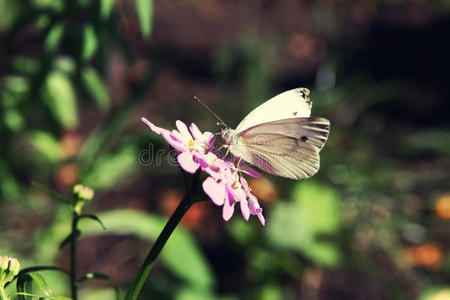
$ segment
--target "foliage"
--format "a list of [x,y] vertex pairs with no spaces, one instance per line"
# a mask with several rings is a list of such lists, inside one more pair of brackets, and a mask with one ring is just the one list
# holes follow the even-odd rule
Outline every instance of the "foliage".
[[[169,150],[138,121],[145,116],[164,126],[180,119],[217,133],[213,119],[190,99],[197,95],[233,127],[256,105],[283,90],[301,86],[310,87],[314,114],[331,120],[330,138],[321,154],[321,169],[314,178],[299,182],[267,176],[268,181],[248,181],[264,209],[267,226],[261,229],[256,220],[222,222],[218,208],[207,202],[194,204],[163,250],[142,293],[142,298],[173,299],[443,299],[448,296],[450,265],[448,230],[450,211],[448,108],[448,24],[449,1],[330,1],[236,2],[232,6],[220,1],[85,0],[69,1],[30,0],[20,1],[0,0],[0,162],[1,254],[19,257],[23,270],[35,265],[59,267],[23,274],[20,285],[27,291],[33,278],[33,293],[49,297],[70,296],[70,278],[61,276],[59,269],[69,271],[70,239],[77,237],[80,273],[85,275],[79,286],[79,299],[111,299],[117,295],[102,273],[117,284],[123,296],[146,253],[181,197],[183,184],[178,168],[170,166]],[[84,204],[77,232],[70,232],[72,188],[78,182],[96,189],[96,198]],[[15,292],[16,282],[7,287],[8,295]],[[144,150],[149,161],[140,160]]]

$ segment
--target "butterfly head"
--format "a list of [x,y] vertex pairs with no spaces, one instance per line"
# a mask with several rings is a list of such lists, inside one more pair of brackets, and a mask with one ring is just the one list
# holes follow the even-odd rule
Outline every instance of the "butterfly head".
[[237,136],[234,129],[228,128],[224,128],[221,133],[222,139],[224,140],[225,144],[230,145],[234,144],[235,139]]

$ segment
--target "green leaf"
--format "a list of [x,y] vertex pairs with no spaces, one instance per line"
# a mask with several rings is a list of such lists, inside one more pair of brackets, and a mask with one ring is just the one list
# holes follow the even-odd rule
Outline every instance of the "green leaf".
[[130,145],[123,148],[118,152],[114,154],[100,157],[94,164],[92,170],[82,181],[82,183],[95,189],[109,188],[116,184],[117,181],[128,176],[133,172],[138,169],[137,151],[134,145]]
[[14,70],[20,73],[24,73],[28,75],[35,74],[39,71],[40,67],[40,63],[39,60],[30,58],[23,56],[15,56],[12,61],[11,65]]
[[175,298],[178,300],[210,300],[217,299],[217,296],[208,291],[200,290],[190,287],[184,287],[178,291]]
[[450,143],[450,135],[447,131],[441,130],[423,130],[405,137],[405,145],[404,149],[409,152],[418,153],[429,152],[438,154],[443,155],[450,155],[450,149],[448,146]]
[[33,6],[34,6],[41,9],[50,9],[55,11],[58,12],[62,11],[64,9],[65,1],[61,0],[33,0],[32,2]]
[[62,158],[62,150],[58,141],[49,133],[44,131],[34,130],[29,133],[29,140],[34,149],[44,158],[50,162],[55,163],[59,162]]
[[66,74],[60,71],[52,71],[46,78],[43,95],[46,103],[50,111],[58,122],[62,124],[67,129],[74,129],[78,124],[77,106],[76,101],[75,92],[69,79]]
[[[32,294],[33,290],[32,288],[33,286],[32,277],[28,274],[19,274],[16,282],[17,290],[20,293],[27,293]],[[19,300],[30,300],[33,298],[31,297],[19,294],[18,297]]]
[[[206,260],[195,241],[189,232],[180,227],[178,227],[168,241],[161,254],[161,258],[170,270],[184,280],[202,290],[206,290],[212,287],[214,283],[214,278],[210,268]],[[154,241],[160,233],[166,222],[165,219],[155,215],[129,210],[116,210],[98,214],[107,227],[109,231],[122,234],[129,233],[134,234],[143,239]],[[97,226],[93,226],[92,223],[80,224],[80,228],[83,232],[84,236],[103,233]]]
[[339,206],[340,196],[334,189],[329,187],[320,185],[312,181],[297,184],[293,192],[293,197],[301,213],[300,217],[306,222],[315,233],[331,233],[336,232],[340,224],[340,215]]
[[143,36],[147,37],[150,36],[151,31],[152,27],[153,15],[153,0],[135,0],[135,4],[141,29]]
[[44,42],[44,46],[45,50],[49,53],[54,53],[57,49],[60,44],[61,41],[64,33],[64,28],[63,24],[59,23],[58,23],[54,25],[53,26],[48,33],[46,38]]
[[7,32],[11,26],[13,26],[21,15],[21,9],[23,9],[22,3],[16,1],[4,0],[0,0],[0,31],[2,31]]
[[94,68],[90,67],[85,67],[82,71],[82,81],[86,89],[97,103],[100,109],[104,111],[108,109],[110,105],[110,99],[108,91],[102,79]]
[[443,300],[450,299],[450,287],[442,286],[434,286],[426,288],[422,291],[418,298],[418,300]]
[[111,285],[113,287],[115,295],[116,300],[119,300],[120,298],[120,292],[118,287],[114,281],[107,275],[100,273],[88,273],[77,281],[78,282],[82,282],[86,280],[92,279],[96,279],[105,281]]
[[298,183],[293,192],[293,201],[289,203],[279,203],[272,209],[271,220],[267,227],[268,238],[275,244],[281,247],[301,251],[303,254],[316,263],[325,266],[333,267],[339,262],[340,256],[338,248],[332,243],[326,240],[326,238],[336,234],[340,227],[339,195],[334,189],[314,183],[313,181]]
[[75,236],[75,238],[79,238],[77,237],[81,236],[81,231],[79,230],[74,231],[76,232],[71,232],[60,244],[59,249],[61,249],[67,244],[71,242],[73,236]]
[[33,283],[46,297],[50,297],[54,296],[52,291],[49,288],[44,278],[40,274],[34,273],[30,273],[24,274],[20,273],[17,280],[17,291],[19,292],[18,297],[19,299],[24,300],[33,299],[25,294],[33,294]]
[[84,61],[89,60],[95,53],[97,49],[98,45],[98,43],[95,31],[93,26],[89,24],[85,26],[84,31],[83,41],[82,48],[82,52],[81,56]]
[[4,200],[5,199],[16,199],[20,197],[23,197],[20,187],[15,177],[8,166],[5,162],[0,161],[0,194],[2,194]]
[[54,70],[56,70],[66,74],[70,74],[71,75],[75,73],[76,67],[76,63],[73,58],[68,56],[61,55],[57,57],[56,57],[54,61],[53,66]]
[[44,278],[40,274],[34,273],[29,273],[28,276],[32,277],[33,282],[42,292],[46,296],[52,296],[53,294],[53,293],[49,288]]
[[20,112],[18,110],[14,109],[7,109],[9,110],[5,110],[3,118],[5,124],[11,131],[16,133],[22,130],[25,126],[25,122],[24,118]]
[[100,13],[101,19],[106,20],[110,15],[114,6],[115,2],[115,0],[100,0]]
[[99,217],[93,214],[84,214],[80,216],[79,215],[78,220],[80,220],[84,218],[88,218],[97,222],[103,229],[104,230],[106,230],[106,228],[102,222]]
[[32,181],[32,185],[41,190],[45,192],[57,200],[67,204],[71,202],[68,200],[62,195],[48,188],[43,185],[38,183],[39,182]]

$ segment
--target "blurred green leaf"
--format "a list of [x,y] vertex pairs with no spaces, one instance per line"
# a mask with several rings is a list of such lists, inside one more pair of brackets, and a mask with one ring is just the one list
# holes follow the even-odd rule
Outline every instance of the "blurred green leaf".
[[121,106],[121,109],[116,113],[110,115],[109,120],[102,126],[97,127],[89,136],[82,149],[78,157],[79,163],[82,167],[82,174],[88,174],[96,162],[96,158],[105,150],[114,139],[125,127],[128,123],[128,119],[134,107],[137,102],[128,101],[125,105]]
[[83,39],[82,49],[81,56],[84,61],[89,60],[95,53],[97,49],[98,45],[97,37],[93,26],[89,24],[90,25],[85,25]]
[[25,126],[25,121],[21,113],[18,111],[14,109],[9,109],[4,112],[4,117],[3,115],[5,125],[11,130],[11,131],[16,132],[23,130]]
[[423,291],[418,298],[418,300],[446,300],[450,299],[450,287],[446,286],[448,287],[434,287],[428,288]]
[[55,70],[60,71],[67,74],[72,74],[75,72],[76,66],[75,62],[73,58],[69,56],[60,55],[54,60],[53,67]]
[[450,147],[447,146],[450,145],[450,133],[446,131],[440,130],[424,130],[406,137],[405,141],[406,143],[405,148],[409,152],[432,152],[437,154],[446,155],[450,155]]
[[45,50],[49,53],[54,53],[57,49],[59,46],[63,36],[64,32],[64,28],[63,24],[59,23],[57,23],[50,29],[44,42],[44,46]]
[[312,261],[320,263],[321,265],[328,266],[332,267],[336,265],[340,259],[340,254],[338,248],[333,243],[324,241],[314,242],[307,246],[304,250],[305,253]]
[[[87,280],[95,279],[104,281],[111,285],[111,286],[114,290],[115,298],[116,300],[120,300],[120,292],[118,287],[116,284],[108,275],[100,273],[87,273],[87,274],[80,278],[77,282],[80,283]],[[107,299],[111,299],[114,297],[110,297]]]
[[75,93],[70,80],[65,73],[58,71],[52,71],[46,78],[43,97],[50,111],[58,122],[62,124],[67,129],[72,129],[76,127],[78,123],[77,105],[76,102]]
[[109,288],[105,288],[99,289],[101,288],[87,287],[81,287],[79,291],[78,299],[89,300],[108,300],[117,299],[116,296],[115,291]]
[[20,188],[18,183],[8,167],[7,164],[2,161],[0,161],[0,195],[2,195],[5,200],[11,198],[15,199],[19,197],[20,195]]
[[260,291],[260,294],[259,299],[264,300],[271,300],[284,299],[282,290],[280,287],[280,286],[269,285],[264,285]]
[[85,67],[82,71],[82,81],[85,87],[90,93],[98,105],[101,110],[104,111],[109,108],[110,104],[110,99],[108,91],[102,79],[94,68],[90,67]]
[[27,80],[22,76],[6,76],[2,78],[3,83],[4,81],[5,88],[12,92],[13,93],[17,94],[21,94],[27,92],[29,88],[29,84]]
[[[214,277],[206,260],[195,241],[189,232],[179,226],[174,232],[161,252],[161,258],[170,270],[186,281],[202,290],[207,290],[211,288],[214,283]],[[103,221],[109,232],[122,233],[131,233],[141,238],[154,241],[160,233],[166,222],[164,218],[151,214],[129,210],[117,210],[98,214],[98,217]],[[79,225],[84,235],[82,236],[105,233],[97,225],[88,222]]]
[[12,61],[12,68],[16,71],[20,73],[30,74],[34,74],[38,71],[40,67],[40,63],[38,60],[30,58],[23,56],[15,56]]
[[60,161],[62,157],[62,150],[58,141],[58,140],[53,137],[50,133],[44,131],[34,130],[29,133],[30,143],[39,154],[47,160],[52,163],[56,163]]
[[91,3],[93,1],[89,0],[78,0],[77,2],[78,6],[84,8],[88,7]]
[[114,6],[115,2],[115,0],[100,0],[100,15],[103,20],[107,19],[110,15]]
[[54,191],[39,183],[35,181],[32,181],[32,186],[33,186],[43,191],[54,198],[55,199],[62,202],[63,203],[69,204],[71,202],[68,200],[62,195]]
[[339,260],[339,252],[336,246],[330,242],[320,240],[323,238],[335,234],[338,230],[340,226],[339,195],[334,189],[314,183],[313,181],[308,181],[297,184],[292,194],[293,202],[287,203],[280,202],[272,211],[271,220],[267,227],[267,233],[270,240],[278,246],[302,251],[308,258],[319,264],[326,266],[335,266]]
[[4,0],[0,0],[0,32],[5,31],[6,31],[15,23],[17,19],[20,15],[21,7],[21,3],[18,1]]
[[139,20],[140,25],[143,36],[147,37],[150,35],[152,27],[153,17],[153,4],[154,6],[153,0],[135,0],[135,4],[137,13]]
[[292,198],[298,206],[301,213],[301,217],[315,232],[322,233],[332,233],[338,230],[340,223],[340,218],[339,205],[340,197],[336,190],[332,188],[318,184],[313,181],[307,181],[297,184],[293,191]]
[[217,296],[213,294],[208,291],[200,290],[195,289],[191,287],[186,287],[177,292],[176,297],[177,300],[213,300],[217,299]]
[[64,9],[65,1],[61,0],[32,0],[32,4],[36,7],[42,9],[50,9],[55,11],[58,12],[62,11]]
[[92,170],[82,181],[82,183],[95,189],[104,189],[113,187],[119,180],[129,176],[133,172],[138,169],[137,151],[134,145],[130,145],[121,149],[116,153],[106,156],[102,156],[96,161],[94,163]]

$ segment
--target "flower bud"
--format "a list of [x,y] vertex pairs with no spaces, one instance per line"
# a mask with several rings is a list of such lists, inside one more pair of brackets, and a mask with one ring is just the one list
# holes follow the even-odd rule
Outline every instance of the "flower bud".
[[82,185],[80,184],[78,184],[74,186],[73,190],[75,197],[81,200],[86,201],[90,200],[92,199],[94,195],[94,191],[90,188]]
[[19,273],[20,269],[20,262],[15,258],[13,258],[5,256],[0,256],[0,286],[4,288],[4,285],[10,281]]
[[73,187],[74,199],[74,210],[79,214],[80,214],[86,200],[87,201],[88,201],[92,199],[94,195],[94,191],[90,188],[86,186],[80,185],[82,184],[78,184]]

